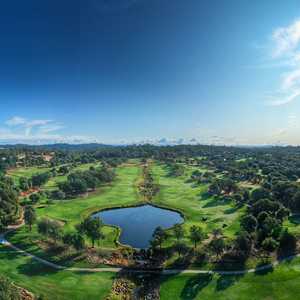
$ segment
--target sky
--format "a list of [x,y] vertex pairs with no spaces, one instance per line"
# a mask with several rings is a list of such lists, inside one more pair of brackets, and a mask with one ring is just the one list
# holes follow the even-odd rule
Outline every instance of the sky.
[[114,144],[148,142],[222,144],[231,145],[300,144],[300,9],[299,0],[276,1],[272,0],[115,0],[29,0],[25,1],[11,0],[0,3],[0,143],[30,143],[35,144],[59,142],[78,143],[89,142],[110,143]]

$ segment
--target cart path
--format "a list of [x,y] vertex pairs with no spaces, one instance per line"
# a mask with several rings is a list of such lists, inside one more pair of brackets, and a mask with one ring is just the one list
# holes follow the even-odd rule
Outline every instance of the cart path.
[[[300,256],[300,254],[295,255],[283,258],[284,259],[277,260],[272,263],[255,268],[243,270],[232,271],[212,270],[190,269],[155,269],[151,270],[147,269],[136,269],[112,267],[92,268],[87,268],[67,267],[48,261],[28,252],[21,249],[11,243],[5,239],[5,235],[10,232],[15,230],[23,225],[23,222],[21,224],[10,226],[8,231],[0,235],[0,244],[1,244],[13,250],[12,253],[19,253],[25,256],[31,257],[33,259],[45,265],[53,268],[59,270],[69,271],[76,272],[110,272],[117,273],[123,271],[134,273],[150,273],[163,275],[184,274],[208,274],[231,275],[240,275],[257,272],[273,268],[280,264],[282,262],[293,259]],[[0,251],[0,254],[10,252],[8,251]]]

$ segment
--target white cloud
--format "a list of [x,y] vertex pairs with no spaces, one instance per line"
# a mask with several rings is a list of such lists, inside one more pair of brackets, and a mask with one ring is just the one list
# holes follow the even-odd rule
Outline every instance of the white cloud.
[[5,124],[9,126],[13,126],[22,125],[26,123],[26,119],[25,119],[21,117],[16,116],[14,117],[13,117],[5,122]]
[[273,106],[279,106],[291,103],[299,97],[300,97],[300,89],[298,89],[296,90],[290,91],[289,93],[277,92],[276,95],[275,95],[268,97],[272,99],[272,100],[267,103]]
[[275,30],[274,31],[271,38],[272,44],[272,49],[271,57],[274,64],[285,68],[286,72],[282,74],[281,79],[281,83],[278,91],[272,94],[272,100],[267,103],[273,106],[279,106],[288,104],[294,101],[300,97],[300,20],[298,20],[286,27],[282,27]]
[[298,47],[300,42],[300,20],[298,20],[294,22],[294,23],[287,27],[282,27],[275,30],[272,35],[272,39],[275,44],[275,46],[272,55],[275,58],[286,56],[293,53]]
[[4,127],[0,128],[0,143],[19,143],[36,144],[59,143],[72,143],[76,144],[85,143],[100,143],[100,140],[96,137],[91,136],[73,135],[63,135],[58,132],[64,128],[63,124],[57,122],[53,120],[45,119],[27,119],[19,116],[15,116],[8,120],[4,123]]

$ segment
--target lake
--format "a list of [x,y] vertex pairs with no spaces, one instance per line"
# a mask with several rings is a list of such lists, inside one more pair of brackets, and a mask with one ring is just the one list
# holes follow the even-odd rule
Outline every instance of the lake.
[[119,239],[119,242],[125,245],[129,245],[135,248],[143,248],[145,249],[149,247],[153,232],[159,226],[165,229],[169,228],[179,223],[183,223],[184,219],[179,213],[166,209],[156,207],[149,205],[145,205],[141,206],[106,210],[95,214],[92,216],[98,217],[107,225],[114,225],[121,228],[121,235]]

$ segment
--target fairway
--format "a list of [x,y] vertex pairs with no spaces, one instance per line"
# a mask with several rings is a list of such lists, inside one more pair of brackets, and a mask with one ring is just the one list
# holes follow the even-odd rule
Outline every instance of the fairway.
[[67,271],[60,271],[54,270],[34,261],[31,259],[13,252],[2,254],[1,251],[6,248],[1,247],[0,254],[0,274],[7,276],[17,284],[28,289],[36,295],[44,295],[49,300],[70,300],[74,299],[78,300],[87,299],[96,300],[103,299],[109,294],[115,274],[107,273],[75,273]]
[[[77,199],[57,201],[50,205],[43,205],[37,209],[37,215],[39,219],[45,217],[57,220],[64,224],[64,230],[67,231],[74,230],[74,226],[94,212],[113,207],[124,207],[142,203],[138,195],[136,184],[140,177],[141,172],[139,164],[132,163],[124,165],[117,168],[116,173],[117,174],[115,182],[110,185],[101,187],[100,189],[86,197],[82,197]],[[37,254],[43,255],[39,248],[34,244],[36,228],[35,226],[28,237],[28,230],[22,228],[14,233],[10,239],[13,243],[31,250],[32,251]],[[105,226],[103,230],[105,238],[100,241],[100,246],[106,248],[116,248],[117,246],[116,241],[119,234],[117,228],[109,226]],[[33,244],[27,242],[29,238]]]
[[274,269],[261,273],[232,276],[224,275],[225,276],[204,274],[192,275],[181,275],[161,277],[161,286],[160,290],[161,300],[167,300],[171,299],[178,300],[241,300],[288,300],[297,300],[300,293],[300,259],[298,258],[291,261],[282,263]]
[[8,175],[12,177],[15,182],[18,183],[20,178],[23,177],[29,178],[35,175],[50,171],[50,168],[48,167],[25,167],[27,168],[22,167],[20,168],[18,168],[12,169],[8,171]]
[[[168,175],[168,171],[167,166],[155,163],[152,168],[154,174],[158,182],[159,182],[160,190],[158,194],[154,199],[153,203],[180,211],[185,216],[185,221],[184,225],[187,232],[191,226],[200,223],[207,233],[211,233],[213,229],[220,228],[226,225],[225,229],[223,231],[228,238],[232,238],[239,229],[239,219],[244,209],[237,210],[232,202],[224,202],[216,200],[212,197],[205,196],[207,189],[207,185],[203,184],[199,185],[189,182],[190,175],[195,168],[189,166],[185,168],[185,174],[179,177],[173,177]],[[200,222],[204,217],[205,221]]]

